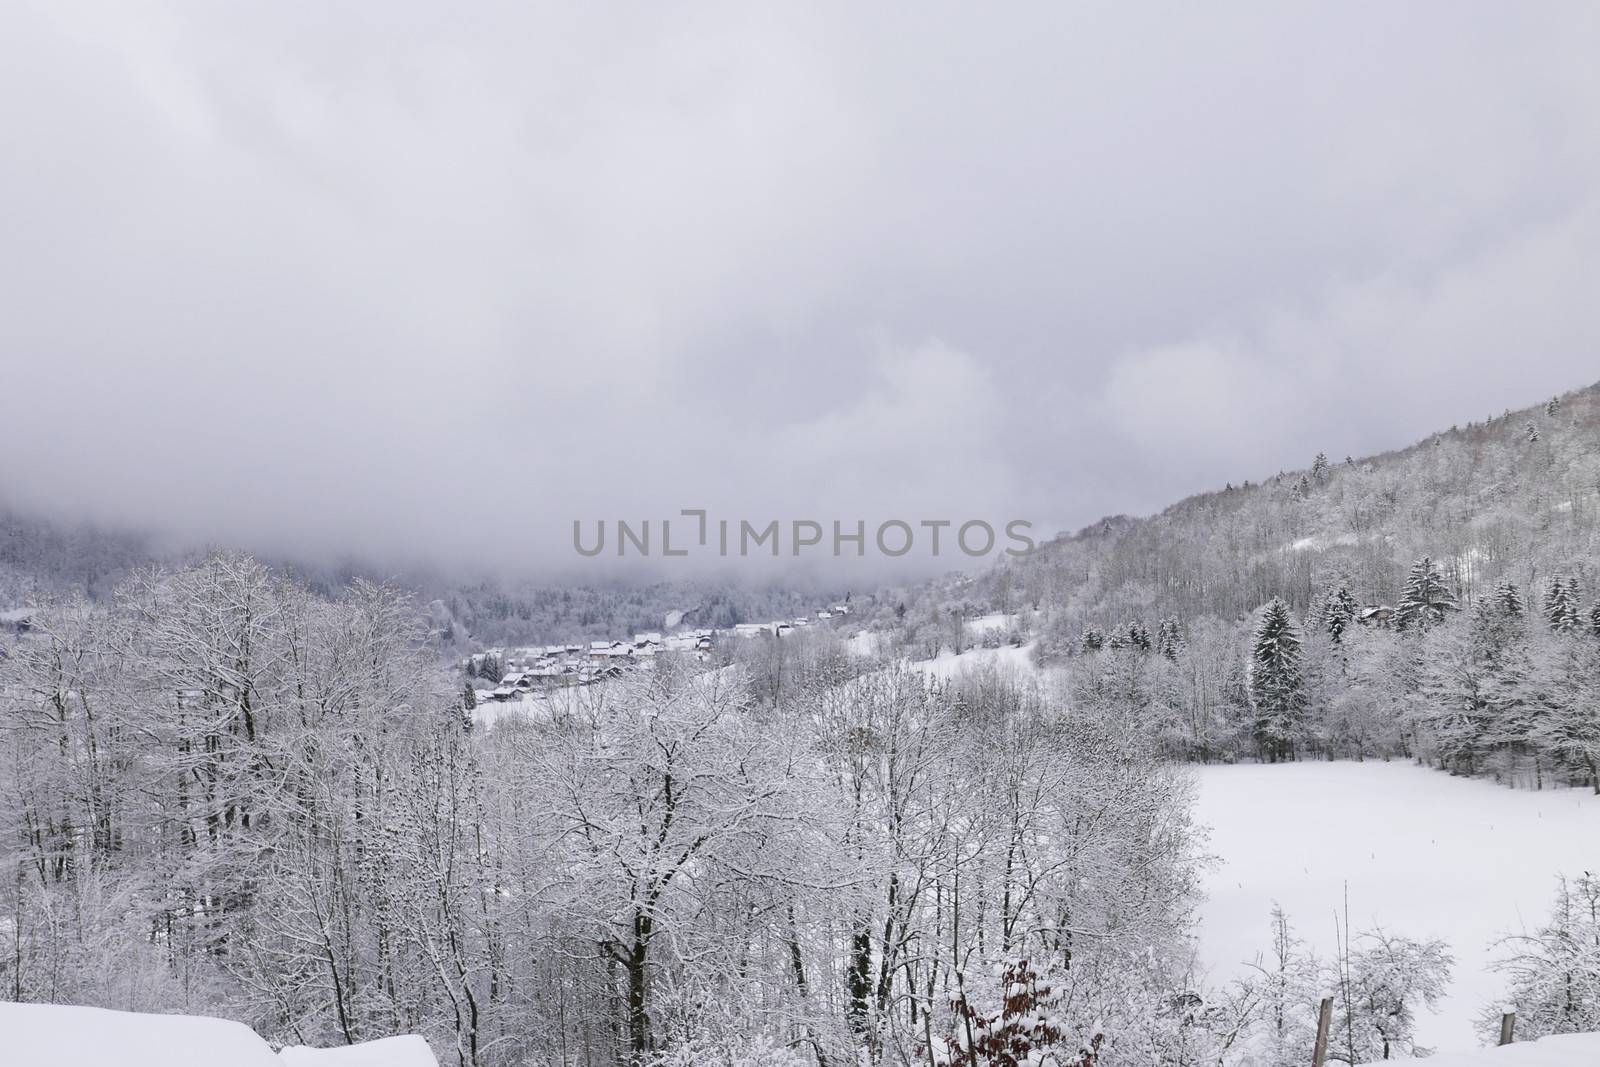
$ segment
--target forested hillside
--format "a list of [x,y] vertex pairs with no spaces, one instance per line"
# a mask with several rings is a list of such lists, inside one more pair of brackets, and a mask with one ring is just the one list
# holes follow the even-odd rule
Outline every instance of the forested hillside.
[[1147,720],[1172,754],[1193,758],[1407,755],[1454,770],[1540,785],[1551,779],[1600,784],[1600,592],[1596,580],[1600,494],[1600,389],[1591,387],[1530,408],[1440,432],[1405,450],[1361,460],[1317,455],[1308,467],[1190,498],[1149,519],[1110,518],[967,583],[933,588],[905,614],[909,641],[948,645],[960,616],[987,610],[1019,612],[1019,629],[1033,631],[1039,662],[1066,666],[1080,701],[1107,705]]

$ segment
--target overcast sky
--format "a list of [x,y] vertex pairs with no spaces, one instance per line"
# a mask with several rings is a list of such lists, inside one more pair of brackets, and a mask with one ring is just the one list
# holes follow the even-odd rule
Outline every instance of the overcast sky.
[[1047,533],[1118,512],[1149,513],[1185,494],[1334,455],[1380,450],[1600,378],[1600,12],[1593,3],[804,5],[24,3],[0,3],[0,497],[22,507],[270,548],[551,569],[572,564],[572,519],[649,518],[696,506],[727,517],[1029,519]]

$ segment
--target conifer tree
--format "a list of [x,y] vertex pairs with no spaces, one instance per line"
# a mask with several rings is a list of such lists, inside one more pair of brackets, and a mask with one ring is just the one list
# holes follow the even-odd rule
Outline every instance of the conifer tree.
[[1579,591],[1576,577],[1555,576],[1548,584],[1545,599],[1545,618],[1553,631],[1562,634],[1575,632],[1582,626],[1579,611]]
[[1258,747],[1272,761],[1291,758],[1301,729],[1305,705],[1304,681],[1300,669],[1301,637],[1288,607],[1280,598],[1275,597],[1260,610],[1254,634],[1249,670],[1250,695],[1255,714],[1254,732]]
[[1430,557],[1425,556],[1412,565],[1401,601],[1396,610],[1394,618],[1397,629],[1421,631],[1443,620],[1448,612],[1457,610],[1456,597],[1446,584],[1440,572]]
[[1156,637],[1156,650],[1163,656],[1171,661],[1176,662],[1183,643],[1181,628],[1176,618],[1170,617],[1159,622]]
[[1099,629],[1091,627],[1084,630],[1080,643],[1082,653],[1092,653],[1100,651],[1105,645],[1105,636]]
[[1152,649],[1152,642],[1149,630],[1141,621],[1136,620],[1129,624],[1127,632],[1127,641],[1130,646],[1146,653]]
[[1360,605],[1345,583],[1341,583],[1338,587],[1330,591],[1323,606],[1322,619],[1324,627],[1334,643],[1340,643],[1344,635],[1359,616]]
[[1311,469],[1311,479],[1320,485],[1326,482],[1329,474],[1329,463],[1328,458],[1324,452],[1319,452],[1313,462]]
[[1520,591],[1516,585],[1507,578],[1501,578],[1496,584],[1493,596],[1493,601],[1497,609],[1507,616],[1520,617],[1524,611],[1524,604]]

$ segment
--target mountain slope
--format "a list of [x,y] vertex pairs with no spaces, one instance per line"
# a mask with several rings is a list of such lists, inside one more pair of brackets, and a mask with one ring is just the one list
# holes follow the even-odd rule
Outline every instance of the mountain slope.
[[1468,605],[1503,576],[1531,589],[1553,573],[1572,574],[1588,585],[1600,554],[1600,386],[1591,386],[1536,407],[1437,433],[1408,448],[1362,460],[1330,459],[1326,467],[1281,473],[1263,481],[1190,497],[1147,519],[1110,518],[982,575],[965,595],[996,610],[1034,607],[1056,618],[1058,628],[1113,627],[1132,617],[1241,618],[1275,595],[1302,613],[1332,585],[1344,580],[1364,603],[1392,602],[1398,597],[1412,561],[1431,555]]

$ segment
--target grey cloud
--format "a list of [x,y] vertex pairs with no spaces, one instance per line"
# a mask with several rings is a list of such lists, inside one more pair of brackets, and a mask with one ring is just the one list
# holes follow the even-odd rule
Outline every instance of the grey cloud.
[[1331,454],[1377,450],[1593,379],[1600,320],[1589,282],[1600,267],[1598,17],[1590,5],[1147,6],[710,6],[652,10],[514,4],[488,8],[46,3],[0,11],[0,302],[1,496],[21,505],[272,547],[546,568],[569,565],[572,518],[652,516],[701,505],[729,515],[1027,517],[1049,531]]

